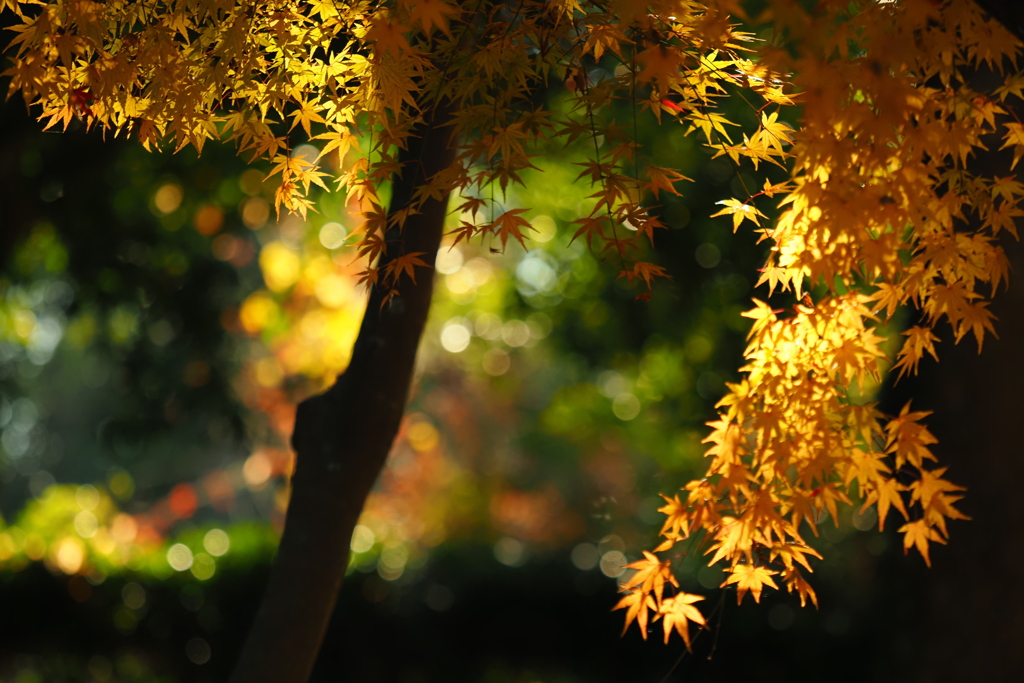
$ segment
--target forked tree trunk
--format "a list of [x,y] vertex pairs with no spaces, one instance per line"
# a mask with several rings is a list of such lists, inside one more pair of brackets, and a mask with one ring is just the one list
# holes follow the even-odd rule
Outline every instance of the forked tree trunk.
[[[300,403],[292,440],[297,457],[285,527],[262,604],[231,679],[232,683],[304,683],[311,673],[347,567],[351,536],[368,494],[383,467],[400,424],[414,368],[416,353],[431,301],[433,269],[418,269],[415,286],[405,278],[399,296],[382,309],[381,304],[386,292],[373,288],[349,367],[327,392]],[[400,156],[402,174],[394,179],[391,212],[406,206],[417,186],[452,162],[450,110],[440,106],[429,123],[422,125]],[[388,257],[423,251],[422,260],[432,263],[441,239],[448,196],[427,201],[419,213],[407,219],[400,243],[389,243]]]

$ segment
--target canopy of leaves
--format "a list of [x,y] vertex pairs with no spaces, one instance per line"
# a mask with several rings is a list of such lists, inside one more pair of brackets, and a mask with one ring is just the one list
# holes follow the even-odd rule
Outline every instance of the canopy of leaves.
[[[987,300],[1007,275],[1006,259],[994,240],[1001,231],[1013,232],[1024,186],[974,169],[970,161],[978,150],[1001,145],[1024,157],[1024,134],[1006,101],[1020,98],[1024,76],[1016,72],[1018,43],[968,1],[820,2],[812,13],[780,0],[763,17],[748,17],[736,0],[592,3],[408,0],[390,4],[308,1],[19,2],[3,1],[20,19],[12,44],[11,90],[39,109],[47,126],[65,126],[76,117],[116,134],[135,134],[147,148],[202,146],[210,139],[226,139],[270,163],[279,183],[277,207],[306,214],[312,185],[326,186],[326,174],[304,157],[290,153],[289,131],[326,142],[321,154],[356,155],[337,182],[365,218],[359,229],[365,280],[394,290],[424,262],[410,252],[378,272],[373,259],[403,246],[388,236],[428,198],[453,194],[462,217],[456,239],[523,240],[526,223],[508,199],[543,142],[589,140],[594,151],[577,178],[594,189],[573,236],[619,262],[621,278],[649,287],[665,270],[636,256],[661,226],[654,206],[684,178],[675,168],[655,166],[638,148],[635,121],[642,116],[685,127],[719,155],[766,177],[740,196],[720,201],[735,230],[749,220],[772,249],[760,281],[800,301],[783,309],[755,300],[743,381],[730,386],[711,434],[707,475],[668,501],[660,553],[672,553],[687,538],[709,542],[710,561],[726,563],[739,598],[782,583],[804,601],[816,596],[802,574],[814,554],[802,537],[853,495],[878,508],[880,527],[893,507],[905,516],[904,543],[928,557],[929,542],[944,542],[959,489],[928,463],[933,438],[909,406],[892,418],[862,399],[888,368],[880,327],[902,305],[915,305],[924,316],[894,360],[901,373],[915,369],[926,352],[934,355],[935,326],[945,318],[956,340],[993,331]],[[419,187],[412,203],[388,215],[382,190],[399,169],[396,152],[418,124],[450,110],[458,147],[456,162]],[[675,592],[670,565],[653,554],[636,567],[644,578],[626,584],[627,619],[644,625],[650,612],[688,640],[687,622],[703,623],[693,596]],[[729,120],[717,104],[724,97],[746,98],[753,122]],[[568,106],[549,109],[538,95],[561,82]],[[777,196],[784,213],[770,226],[756,205]],[[772,26],[764,43],[735,27],[741,21]],[[982,89],[971,76],[983,69],[1000,75],[998,86]],[[628,104],[627,124],[612,117],[621,101]]]

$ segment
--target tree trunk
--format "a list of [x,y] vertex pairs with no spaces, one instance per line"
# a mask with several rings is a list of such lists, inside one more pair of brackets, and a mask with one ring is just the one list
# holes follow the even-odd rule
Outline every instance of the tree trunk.
[[[433,279],[433,269],[418,270],[416,284],[404,280],[400,296],[381,309],[386,292],[374,286],[348,368],[327,392],[300,403],[292,440],[297,458],[285,528],[259,612],[231,679],[233,683],[303,683],[311,673],[347,567],[351,535],[365,501],[384,464],[400,424],[412,376],[417,348],[429,309]],[[452,162],[450,109],[440,104],[428,122],[420,126],[399,158],[404,172],[394,180],[391,213],[407,204],[418,186]],[[392,243],[380,266],[401,253],[423,252],[425,261],[432,263],[441,239],[448,196],[426,201],[419,213],[407,219],[399,244]],[[388,239],[399,239],[398,231],[391,231]]]

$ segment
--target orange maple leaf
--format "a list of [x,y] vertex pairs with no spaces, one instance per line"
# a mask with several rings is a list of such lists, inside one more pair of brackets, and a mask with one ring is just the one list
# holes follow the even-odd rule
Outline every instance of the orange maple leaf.
[[509,237],[513,237],[517,241],[525,248],[525,238],[521,230],[523,228],[534,230],[530,222],[519,215],[527,209],[512,209],[507,211],[494,221],[488,228],[492,232],[501,240],[503,250],[506,247]]
[[931,567],[929,552],[929,541],[945,544],[946,542],[936,530],[929,525],[925,519],[920,519],[903,525],[898,531],[904,534],[904,555],[908,552],[911,547],[916,547],[923,557],[927,566]]
[[879,531],[883,530],[885,521],[891,506],[896,507],[903,515],[906,520],[908,516],[900,492],[906,489],[893,477],[888,478],[880,478],[866,499],[862,510],[871,504],[877,501],[877,507],[879,526]]
[[626,565],[627,568],[638,570],[623,587],[629,589],[637,587],[645,593],[653,592],[660,603],[662,597],[665,583],[669,583],[676,587],[680,586],[671,569],[671,561],[662,561],[651,552],[643,551],[645,559],[636,561]]
[[621,270],[617,277],[620,278],[625,277],[632,287],[635,279],[639,279],[643,280],[647,287],[651,288],[652,279],[656,277],[663,277],[671,279],[671,275],[666,272],[664,268],[655,264],[643,262],[635,262],[632,270]]
[[648,617],[648,610],[656,611],[657,607],[653,597],[649,594],[637,589],[629,589],[629,594],[622,598],[612,609],[615,610],[627,608],[626,619],[622,634],[626,633],[630,624],[635,620],[640,628],[642,637],[646,640]]
[[674,629],[681,635],[689,651],[691,643],[688,625],[690,621],[704,626],[705,622],[703,615],[692,603],[704,600],[704,596],[696,595],[682,592],[664,600],[659,611],[659,617],[663,617],[664,637],[667,645],[671,633]]
[[435,28],[439,29],[450,38],[452,37],[448,17],[460,14],[458,9],[441,0],[415,0],[413,10],[410,16],[410,22],[419,22],[425,35],[431,36]]
[[407,274],[415,286],[416,282],[414,268],[416,266],[429,267],[429,265],[418,257],[426,254],[424,252],[412,252],[397,257],[385,266],[385,273],[391,282],[396,282],[403,272]]

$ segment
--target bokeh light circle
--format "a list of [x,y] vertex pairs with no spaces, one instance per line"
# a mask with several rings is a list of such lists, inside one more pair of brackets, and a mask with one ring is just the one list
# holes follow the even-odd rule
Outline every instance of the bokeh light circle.
[[176,571],[185,571],[191,567],[194,559],[192,551],[183,544],[179,543],[173,545],[169,548],[166,556],[169,565]]

